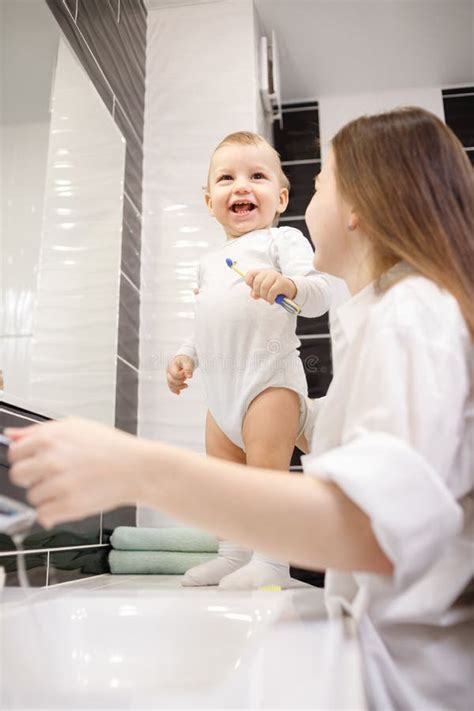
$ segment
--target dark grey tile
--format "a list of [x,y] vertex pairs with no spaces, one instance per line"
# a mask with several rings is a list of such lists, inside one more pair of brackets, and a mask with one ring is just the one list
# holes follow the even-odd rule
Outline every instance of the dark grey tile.
[[138,3],[122,0],[120,4],[120,19],[119,23],[112,21],[111,5],[103,0],[79,0],[77,24],[108,80],[115,95],[128,112],[137,133],[141,137],[143,126],[145,79],[145,52],[146,36],[142,24],[142,14]]
[[118,359],[117,364],[116,410],[115,417],[115,427],[131,434],[137,434],[138,387],[138,372]]
[[[25,427],[35,423],[46,421],[48,418],[25,409],[13,406],[4,401],[0,401],[0,431],[9,426],[16,427]],[[0,494],[17,500],[26,503],[25,490],[14,485],[10,480],[8,474],[9,465],[7,459],[7,448],[0,444]]]
[[316,587],[320,588],[324,588],[325,580],[325,573],[322,571],[314,571],[293,566],[290,566],[290,575],[291,577]]
[[112,112],[113,102],[113,94],[109,85],[103,74],[100,70],[91,53],[78,33],[75,23],[70,14],[61,0],[46,0],[47,3],[73,50],[81,62],[109,111]]
[[474,93],[467,95],[453,95],[448,97],[444,96],[443,98],[445,117],[446,123],[456,135],[465,147],[474,147]]
[[[42,587],[46,585],[47,579],[47,552],[43,553],[32,553],[24,555],[28,582],[31,587]],[[8,586],[20,586],[18,575],[18,554],[13,555],[0,556],[0,567],[4,567],[6,576],[5,583]]]
[[[120,22],[125,24],[132,28],[136,42],[140,44],[136,51],[140,51],[139,58],[140,64],[145,71],[146,63],[146,47],[147,25],[147,11],[145,5],[145,0],[120,0]],[[131,33],[132,29],[129,29],[129,33]]]
[[443,98],[450,96],[454,96],[460,94],[474,94],[474,86],[464,86],[451,89],[446,89],[442,90],[442,94]]
[[38,525],[33,528],[31,532],[24,540],[24,547],[30,549],[44,548],[44,549],[65,547],[82,546],[96,544],[100,543],[100,515],[94,515],[94,516],[70,523],[64,524],[49,530],[44,529]]
[[137,290],[123,274],[121,275],[120,290],[119,323],[118,342],[118,355],[134,367],[138,369],[139,359],[139,331],[140,309],[140,295]]
[[120,0],[107,0],[111,9],[113,18],[116,22],[120,22]]
[[317,108],[305,109],[296,112],[293,106],[292,109],[287,111],[283,110],[283,126],[281,129],[278,122],[274,122],[273,126],[274,132],[274,144],[283,161],[288,161],[320,158],[319,133],[319,112]]
[[308,339],[302,341],[300,348],[300,356],[302,360],[308,385],[309,396],[312,398],[321,397],[325,395],[332,379],[332,364],[330,339]]
[[309,318],[297,317],[297,327],[296,332],[299,336],[316,334],[319,335],[327,334],[329,339],[329,322],[328,313],[316,318]]
[[316,100],[308,100],[306,101],[290,102],[286,103],[282,103],[282,109],[285,111],[291,109],[301,109],[306,108],[319,109],[319,102]]
[[103,535],[102,542],[107,544],[115,528],[119,526],[136,526],[136,509],[135,505],[130,507],[122,507],[110,512],[104,513],[103,518]]
[[73,549],[62,551],[50,552],[48,585],[52,585],[69,581],[102,574],[110,572],[108,561],[109,546],[103,546],[105,547]]
[[139,289],[140,285],[140,264],[141,242],[141,230],[142,228],[141,215],[125,195],[124,201],[122,241],[122,248],[121,269],[133,282]]
[[68,9],[74,19],[76,19],[77,13],[78,0],[63,0],[64,3]]
[[290,182],[291,186],[289,204],[284,216],[296,216],[300,217],[304,216],[307,207],[314,193],[314,183],[316,175],[320,172],[320,163],[316,164],[305,164],[285,166],[285,172]]
[[115,120],[126,140],[125,177],[125,184],[124,191],[130,198],[138,211],[141,212],[142,206],[142,179],[143,157],[143,148],[141,140],[135,132],[120,106],[116,104],[115,111]]
[[294,467],[295,466],[301,466],[301,458],[302,452],[296,447],[295,447],[290,464],[290,466]]

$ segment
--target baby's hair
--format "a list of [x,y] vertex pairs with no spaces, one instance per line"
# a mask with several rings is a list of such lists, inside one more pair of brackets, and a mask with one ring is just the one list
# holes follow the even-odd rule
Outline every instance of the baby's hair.
[[[253,146],[263,146],[267,148],[274,159],[278,169],[277,171],[280,184],[280,187],[290,190],[290,183],[282,168],[280,155],[270,143],[265,138],[258,134],[247,131],[239,131],[227,135],[216,147],[211,157],[210,165],[215,154],[221,147],[228,145]],[[207,188],[209,188],[210,166],[209,166],[208,178],[207,183]]]
[[347,124],[337,133],[332,142],[335,160],[337,184],[342,195],[359,216],[361,229],[372,241],[377,277],[400,260],[455,295],[474,341],[474,171],[460,142],[449,128],[435,115],[419,107],[406,107],[372,116],[363,116]]

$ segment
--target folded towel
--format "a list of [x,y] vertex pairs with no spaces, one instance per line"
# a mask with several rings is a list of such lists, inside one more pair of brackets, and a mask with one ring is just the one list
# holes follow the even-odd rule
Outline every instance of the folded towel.
[[120,526],[115,529],[110,539],[112,547],[119,550],[152,551],[172,551],[206,553],[217,553],[218,547],[218,540],[213,536],[197,529],[186,527],[170,527],[160,528]]
[[111,550],[109,554],[109,560],[110,570],[112,574],[133,574],[180,575],[185,574],[187,570],[194,566],[208,561],[216,557],[215,554],[207,553],[198,553],[159,551],[133,551]]

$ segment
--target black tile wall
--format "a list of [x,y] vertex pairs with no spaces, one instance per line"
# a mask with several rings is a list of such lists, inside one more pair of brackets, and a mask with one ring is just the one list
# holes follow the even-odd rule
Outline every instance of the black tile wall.
[[137,430],[137,413],[133,406],[138,390],[138,371],[128,365],[119,359],[117,370],[117,386],[116,409],[116,426],[122,430],[134,434]]
[[293,217],[304,217],[308,205],[314,192],[314,183],[316,175],[320,172],[320,162],[283,164],[283,169],[291,184],[290,197],[288,207],[284,214],[286,218]]
[[[122,269],[120,293],[115,426],[131,433],[137,432],[141,230],[142,222],[142,189],[143,133],[145,96],[146,10],[143,0],[36,0],[46,3],[126,140],[122,243]],[[129,507],[45,531],[38,525],[34,526],[24,542],[25,549],[31,551],[25,555],[30,584],[43,586],[109,572],[107,561],[110,533],[116,525],[135,525],[135,507]],[[29,424],[30,420],[43,421],[46,417],[0,402],[0,427]],[[7,585],[17,585],[17,555],[9,536],[0,536],[0,566],[5,567]],[[4,448],[0,448],[0,493],[25,502],[24,491],[9,482]]]
[[[100,514],[79,521],[55,527],[47,531],[37,523],[33,526],[23,541],[23,549],[33,551],[25,556],[30,584],[36,586],[52,584],[51,571],[52,556],[59,553],[58,549],[66,549],[60,551],[60,563],[72,572],[78,566],[73,562],[78,560],[78,551],[87,550],[89,568],[97,572],[93,574],[108,572],[108,567],[104,563],[104,551],[108,551],[108,546],[102,544],[102,524]],[[9,426],[22,427],[49,420],[47,418],[22,408],[15,407],[0,400],[0,431]],[[0,538],[0,567],[6,567],[6,585],[17,585],[16,548],[9,536],[2,534]],[[8,463],[6,459],[6,449],[0,445],[0,494],[28,504],[25,494],[25,490],[12,484],[8,476]],[[107,544],[108,538],[104,537],[103,543]],[[96,558],[95,565],[91,563]],[[12,551],[12,555],[7,554]]]
[[466,149],[471,149],[466,151],[471,162],[474,166],[474,86],[467,86],[454,89],[443,90],[442,94],[446,124],[451,128]]
[[316,338],[306,337],[302,340],[300,348],[300,355],[305,369],[308,385],[309,397],[314,398],[323,397],[326,393],[332,379],[332,364],[330,338],[328,336]]
[[[280,225],[287,225],[300,229],[311,243],[310,237],[304,219],[304,214],[314,192],[314,180],[321,167],[319,144],[319,112],[317,103],[313,101],[283,106],[283,128],[274,123],[274,144],[282,159],[284,171],[290,181],[291,187],[288,209],[280,221]],[[298,318],[297,333],[301,340],[300,354],[307,379],[309,396],[313,398],[325,396],[332,377],[332,364],[329,331],[328,314],[316,319]],[[324,573],[291,567],[291,576],[321,588],[324,584]],[[301,469],[301,452],[295,447],[290,467],[296,471]]]
[[136,285],[140,285],[140,260],[141,252],[140,247],[141,227],[141,215],[131,201],[126,197],[124,201],[123,212],[122,254],[121,265],[123,273]]
[[[42,587],[48,584],[48,552],[25,554],[25,566],[29,585],[33,587]],[[3,567],[5,572],[5,584],[8,586],[19,586],[20,584],[18,577],[18,555],[6,555],[0,554],[0,567]]]
[[126,363],[138,369],[139,351],[139,309],[140,305],[136,287],[124,273],[122,273],[120,283],[120,300],[119,323],[118,352],[119,357],[127,362]]
[[290,109],[285,110],[283,127],[281,129],[278,122],[275,123],[274,134],[274,141],[282,161],[288,161],[308,159],[320,159],[319,136],[319,113],[317,105],[309,108],[297,109],[294,106]]

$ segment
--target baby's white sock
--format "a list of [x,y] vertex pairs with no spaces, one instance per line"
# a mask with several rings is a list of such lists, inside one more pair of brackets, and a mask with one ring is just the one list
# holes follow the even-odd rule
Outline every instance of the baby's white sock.
[[252,551],[227,540],[219,540],[218,556],[214,559],[189,569],[186,573],[182,581],[182,586],[201,586],[216,585],[226,576],[243,566],[251,559]]
[[223,578],[219,585],[219,589],[232,590],[243,590],[256,589],[262,586],[271,585],[278,585],[284,588],[292,586],[294,582],[290,576],[288,563],[284,563],[260,554],[254,553],[253,557],[247,564]]

